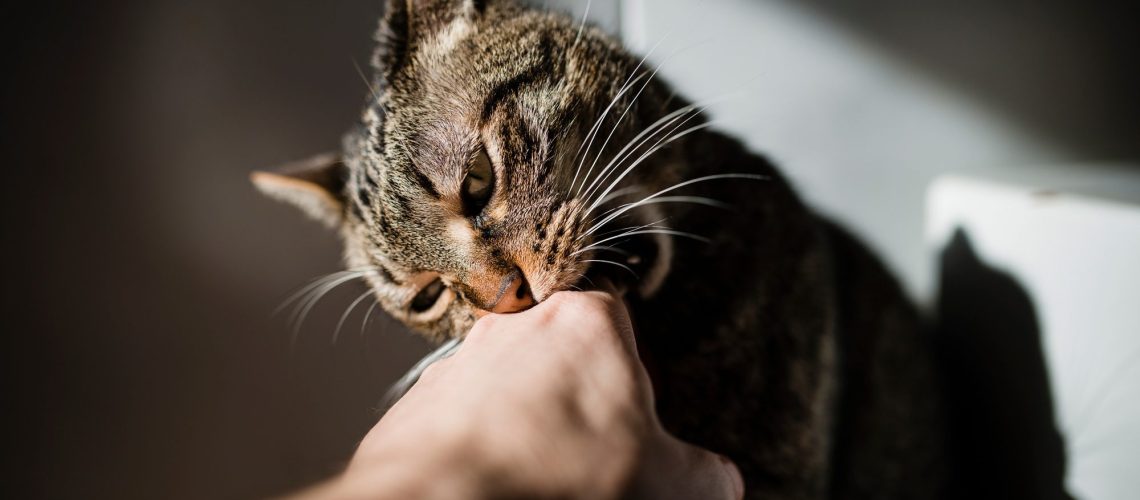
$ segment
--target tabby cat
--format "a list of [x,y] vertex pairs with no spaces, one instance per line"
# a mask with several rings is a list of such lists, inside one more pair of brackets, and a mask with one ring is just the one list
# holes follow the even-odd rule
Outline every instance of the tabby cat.
[[350,277],[363,276],[386,311],[437,343],[461,338],[481,314],[519,312],[559,291],[589,288],[601,277],[625,285],[641,354],[653,380],[660,418],[674,435],[732,458],[742,470],[748,498],[932,498],[942,490],[942,441],[932,372],[917,313],[880,262],[843,230],[810,211],[767,160],[746,150],[739,141],[709,128],[703,110],[680,99],[646,65],[597,28],[505,0],[389,0],[378,33],[373,89],[359,123],[345,138],[341,154],[316,157],[280,173],[254,173],[254,183],[267,194],[293,203],[341,232]]

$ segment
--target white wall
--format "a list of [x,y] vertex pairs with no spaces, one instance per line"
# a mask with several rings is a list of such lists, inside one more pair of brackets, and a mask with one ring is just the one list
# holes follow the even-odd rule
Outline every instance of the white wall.
[[1014,276],[1031,294],[1056,409],[1056,423],[1068,442],[1068,490],[1082,498],[1130,500],[1140,488],[1140,478],[1132,470],[1140,453],[1140,313],[1135,303],[1140,291],[1140,206],[1068,194],[1043,195],[1035,190],[951,177],[940,179],[930,190],[926,236],[931,253],[945,247],[958,228],[965,231],[974,250],[985,264]]

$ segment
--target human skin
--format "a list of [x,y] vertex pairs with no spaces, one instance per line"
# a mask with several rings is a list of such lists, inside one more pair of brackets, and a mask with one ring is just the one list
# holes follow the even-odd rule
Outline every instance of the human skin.
[[628,314],[620,299],[607,292],[561,292],[524,313],[486,316],[478,321],[456,355],[431,365],[408,393],[367,434],[343,474],[300,495],[302,499],[351,498],[391,499],[399,498],[661,498],[740,499],[744,488],[738,469],[726,458],[683,442],[665,432],[654,414],[651,383],[638,358]]

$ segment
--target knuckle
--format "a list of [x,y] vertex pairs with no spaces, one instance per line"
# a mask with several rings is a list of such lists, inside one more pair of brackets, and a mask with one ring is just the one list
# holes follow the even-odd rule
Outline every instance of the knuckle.
[[574,292],[560,291],[553,294],[543,301],[544,309],[558,309],[565,305],[568,302],[573,300],[576,294]]
[[608,294],[591,294],[586,302],[586,306],[593,314],[610,316],[616,311],[619,306],[618,301],[612,296]]
[[483,317],[477,321],[467,333],[465,338],[465,342],[472,343],[480,343],[489,335],[491,331],[497,328],[501,318],[497,315],[492,314]]
[[607,294],[594,292],[558,292],[548,299],[553,309],[570,309],[577,314],[603,314],[608,313],[614,302],[613,298]]

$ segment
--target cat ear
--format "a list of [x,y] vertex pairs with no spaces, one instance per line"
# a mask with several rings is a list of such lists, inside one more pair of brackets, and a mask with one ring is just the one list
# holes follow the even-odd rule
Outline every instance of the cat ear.
[[417,43],[434,34],[441,32],[446,26],[460,18],[470,18],[483,12],[488,0],[388,0],[375,38],[379,45],[373,56],[372,63],[382,81],[380,86],[384,87],[405,63],[408,55]]
[[251,173],[250,178],[255,187],[268,196],[295,205],[308,215],[330,227],[334,227],[342,221],[344,204],[343,190],[347,176],[347,170],[340,156],[334,153],[327,153],[285,165],[277,172],[256,171]]

